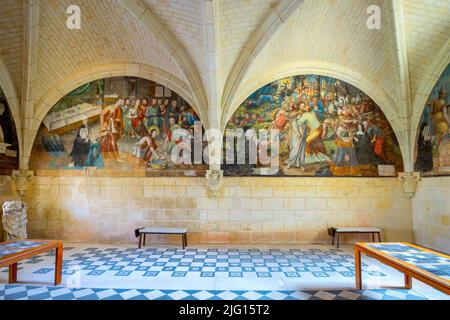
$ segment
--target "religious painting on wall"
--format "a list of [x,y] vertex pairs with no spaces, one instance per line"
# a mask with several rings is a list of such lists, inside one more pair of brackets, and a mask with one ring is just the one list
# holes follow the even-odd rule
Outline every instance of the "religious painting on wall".
[[177,151],[184,161],[191,149],[195,130],[203,130],[198,117],[191,106],[177,94],[152,81],[134,77],[112,77],[91,82],[76,89],[65,96],[52,108],[43,120],[35,140],[29,166],[35,170],[74,170],[95,169],[96,175],[169,176],[192,176],[203,175],[207,167],[203,162],[181,161],[171,156]]
[[448,94],[450,91],[450,66],[449,64],[434,87],[428,99],[421,117],[419,124],[417,141],[415,171],[422,172],[424,176],[443,175],[450,175],[450,100]]
[[11,114],[5,95],[0,87],[0,175],[10,175],[12,171],[18,169],[19,165],[18,142],[17,134],[14,121]]
[[[348,83],[330,77],[315,75],[300,75],[286,78],[270,83],[259,89],[247,98],[234,113],[227,124],[226,130],[233,132],[236,136],[245,135],[245,144],[237,144],[238,139],[225,141],[224,154],[231,148],[237,155],[246,154],[245,163],[237,164],[224,160],[224,174],[230,176],[274,175],[287,176],[394,176],[403,170],[403,163],[399,145],[390,124],[379,107],[363,92]],[[278,158],[278,164],[268,170],[266,160],[263,164],[258,156],[256,161],[249,161],[248,153],[253,138],[259,141],[256,154],[260,156],[262,145],[266,154],[275,152]],[[269,139],[267,143],[261,143],[261,138],[254,134],[248,134],[249,130],[255,134],[261,130],[268,132],[278,132],[275,139]]]

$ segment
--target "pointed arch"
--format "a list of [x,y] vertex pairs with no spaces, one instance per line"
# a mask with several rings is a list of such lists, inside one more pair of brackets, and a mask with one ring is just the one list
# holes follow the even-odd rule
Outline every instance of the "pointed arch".
[[80,86],[98,79],[117,76],[132,76],[152,80],[166,86],[181,96],[185,101],[189,103],[202,120],[203,114],[200,113],[195,104],[195,100],[191,93],[190,86],[182,80],[164,71],[149,65],[134,63],[115,63],[97,66],[93,68],[86,69],[63,80],[53,87],[36,103],[35,114],[32,120],[32,130],[28,133],[30,136],[31,145],[24,150],[24,157],[29,158],[35,138],[43,119],[53,106],[64,96]]

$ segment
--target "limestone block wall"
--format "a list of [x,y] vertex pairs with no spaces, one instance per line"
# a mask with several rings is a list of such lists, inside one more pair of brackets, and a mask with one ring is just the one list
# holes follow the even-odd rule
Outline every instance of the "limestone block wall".
[[436,177],[434,178],[423,178],[420,182],[415,197],[413,198],[412,205],[414,224],[415,241],[419,244],[428,247],[445,252],[450,253],[450,177]]
[[[62,177],[36,176],[33,181],[28,198],[29,207],[29,235],[35,238],[60,238],[65,240],[87,242],[117,242],[125,243],[136,242],[133,229],[143,226],[162,226],[185,227],[189,229],[189,243],[265,243],[269,244],[308,243],[327,243],[329,238],[325,229],[332,226],[379,226],[383,228],[383,240],[394,241],[413,241],[413,232],[410,200],[404,197],[401,184],[394,178],[240,178],[225,178],[223,189],[216,199],[209,197],[205,178],[89,177]],[[175,236],[171,238],[152,238],[152,241],[181,241]],[[367,235],[359,240],[368,240]]]

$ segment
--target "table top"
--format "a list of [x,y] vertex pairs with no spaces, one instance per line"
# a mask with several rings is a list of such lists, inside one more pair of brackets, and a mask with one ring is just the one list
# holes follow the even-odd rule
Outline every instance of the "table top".
[[152,228],[148,227],[150,228],[144,228],[139,230],[140,233],[152,233],[171,234],[182,234],[187,232],[187,229],[185,228]]
[[0,243],[0,265],[6,264],[11,261],[16,259],[16,260],[28,255],[33,255],[33,254],[49,250],[56,247],[60,245],[62,246],[62,240],[36,240],[22,240],[7,242]]
[[357,243],[356,245],[364,248],[376,254],[391,258],[391,260],[424,270],[429,273],[446,281],[450,281],[450,256],[431,250],[408,243],[398,242],[394,242],[392,243]]

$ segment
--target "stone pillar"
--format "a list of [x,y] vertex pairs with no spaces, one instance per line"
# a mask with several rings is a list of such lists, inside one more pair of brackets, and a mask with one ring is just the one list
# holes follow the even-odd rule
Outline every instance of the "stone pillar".
[[417,183],[420,181],[421,177],[420,172],[402,172],[404,173],[399,173],[399,180],[402,182],[404,191],[407,197],[409,198],[413,198],[415,194],[417,186]]
[[14,170],[11,176],[15,183],[16,190],[21,198],[27,197],[26,196],[28,192],[30,183],[34,175],[34,171],[20,170]]
[[223,180],[223,170],[211,169],[206,172],[206,176],[205,177],[212,197],[216,197],[217,195],[220,191],[222,186]]

